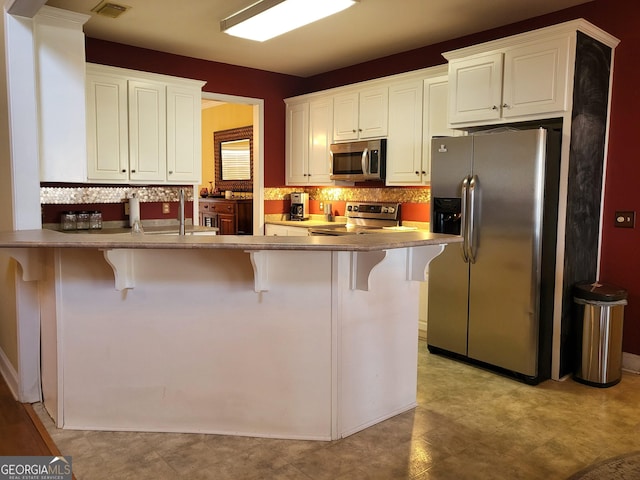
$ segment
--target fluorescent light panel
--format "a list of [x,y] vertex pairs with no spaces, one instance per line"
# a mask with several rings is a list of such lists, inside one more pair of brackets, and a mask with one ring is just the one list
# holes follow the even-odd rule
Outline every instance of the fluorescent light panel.
[[257,41],[264,41],[336,13],[347,8],[360,0],[262,0],[221,21],[221,30],[231,35]]

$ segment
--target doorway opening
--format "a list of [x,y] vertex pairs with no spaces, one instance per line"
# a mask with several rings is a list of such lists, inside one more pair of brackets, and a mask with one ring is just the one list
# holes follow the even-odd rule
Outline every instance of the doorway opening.
[[[246,105],[252,107],[253,147],[253,156],[252,160],[253,174],[253,188],[252,192],[253,202],[253,235],[264,235],[264,203],[263,199],[264,193],[264,100],[256,98],[236,96],[232,95],[202,92],[203,108],[210,108],[224,104]],[[194,212],[198,212],[198,189],[194,193]],[[209,135],[202,140],[205,142],[213,142],[213,138]],[[208,185],[209,179],[203,176],[202,180],[203,184]]]

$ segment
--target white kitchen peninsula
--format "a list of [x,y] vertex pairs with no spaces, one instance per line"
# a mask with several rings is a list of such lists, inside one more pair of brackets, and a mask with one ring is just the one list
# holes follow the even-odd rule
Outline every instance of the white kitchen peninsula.
[[20,263],[24,281],[36,281],[41,294],[43,386],[45,405],[59,427],[71,429],[196,432],[303,439],[328,440],[344,437],[416,406],[416,396],[419,280],[423,280],[427,264],[449,243],[460,242],[460,237],[413,232],[327,237],[200,236],[107,234],[67,234],[43,230],[0,233],[0,248]]

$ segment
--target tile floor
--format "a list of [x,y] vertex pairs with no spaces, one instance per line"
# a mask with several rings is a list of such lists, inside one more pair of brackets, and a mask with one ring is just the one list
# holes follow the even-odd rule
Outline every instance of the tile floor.
[[295,441],[194,434],[170,434],[57,430],[39,404],[36,409],[63,455],[72,455],[74,472],[78,480],[127,479],[190,479],[241,480],[268,479],[325,480],[366,479],[471,480],[563,479],[597,461],[640,449],[640,375],[625,373],[621,384],[605,389],[584,386],[569,379],[563,382],[548,381],[533,387],[451,360],[430,354],[420,342],[418,408],[346,438],[332,442]]

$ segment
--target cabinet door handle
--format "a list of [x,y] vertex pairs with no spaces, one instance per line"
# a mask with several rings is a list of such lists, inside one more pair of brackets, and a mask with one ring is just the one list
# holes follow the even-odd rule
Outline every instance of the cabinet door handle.
[[132,168],[131,173],[136,173],[136,171],[137,170],[133,169]]
[[122,169],[122,173],[126,173],[126,169]]
[[509,105],[505,103],[501,106],[504,108],[511,108],[510,105]]
[[420,172],[419,171],[415,171],[416,176],[417,175],[420,175]]
[[498,110],[498,107],[495,105],[493,105],[492,110]]
[[172,171],[167,172],[171,175],[172,173],[173,175],[173,171]]
[[424,171],[420,172],[423,174],[421,175],[426,175],[426,172]]

